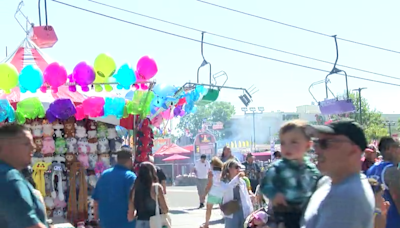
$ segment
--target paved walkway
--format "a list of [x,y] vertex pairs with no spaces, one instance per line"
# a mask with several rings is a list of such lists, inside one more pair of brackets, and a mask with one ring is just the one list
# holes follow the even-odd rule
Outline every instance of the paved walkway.
[[[182,210],[178,209],[175,209],[171,208],[170,211],[171,212],[172,226],[174,228],[199,228],[201,224],[205,221],[205,214],[206,210],[204,209],[191,209],[187,210],[183,209]],[[214,208],[212,212],[212,214],[210,222],[210,228],[224,228],[221,212],[218,208]]]

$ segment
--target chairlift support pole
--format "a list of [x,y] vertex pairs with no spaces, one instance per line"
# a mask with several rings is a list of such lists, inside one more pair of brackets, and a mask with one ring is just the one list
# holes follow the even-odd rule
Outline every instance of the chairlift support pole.
[[202,32],[201,47],[201,53],[203,60],[203,61],[199,67],[197,71],[197,83],[200,83],[200,79],[199,74],[201,68],[207,65],[209,65],[209,84],[212,84],[211,66],[211,63],[207,62],[205,59],[203,51],[204,45],[203,40],[204,42],[204,33],[206,32]]
[[328,98],[328,85],[327,87],[328,81],[328,77],[333,74],[337,74],[341,72],[343,72],[345,76],[346,85],[346,89],[347,101],[349,98],[348,81],[347,73],[343,70],[336,68],[336,66],[338,59],[339,55],[338,50],[337,38],[335,34],[334,36],[331,36],[334,38],[336,49],[336,59],[333,68],[329,74],[325,77],[325,84],[326,94],[326,98]]

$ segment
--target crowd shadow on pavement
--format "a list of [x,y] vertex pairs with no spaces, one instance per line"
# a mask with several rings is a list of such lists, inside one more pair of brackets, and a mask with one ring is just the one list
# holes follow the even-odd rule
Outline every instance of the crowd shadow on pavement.
[[169,210],[169,213],[178,215],[179,214],[188,214],[188,211],[186,210]]

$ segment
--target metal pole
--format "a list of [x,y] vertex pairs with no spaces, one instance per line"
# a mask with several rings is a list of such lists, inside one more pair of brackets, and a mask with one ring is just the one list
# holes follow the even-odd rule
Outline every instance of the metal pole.
[[359,124],[362,125],[362,100],[361,91],[365,89],[368,89],[364,87],[364,88],[353,89],[353,91],[357,91],[359,96]]
[[362,105],[361,88],[359,88],[359,117],[360,125],[362,125]]
[[392,136],[391,125],[390,121],[389,124],[388,123],[390,138]]
[[253,142],[254,148],[254,153],[256,149],[256,139],[255,124],[255,111],[253,111],[253,136],[254,144]]

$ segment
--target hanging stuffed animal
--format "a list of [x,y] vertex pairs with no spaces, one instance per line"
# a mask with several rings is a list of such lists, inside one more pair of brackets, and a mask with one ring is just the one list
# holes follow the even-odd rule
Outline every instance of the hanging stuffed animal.
[[85,171],[83,166],[79,162],[75,162],[71,167],[70,175],[69,177],[70,183],[75,183],[69,185],[69,195],[68,202],[67,217],[68,221],[70,221],[75,224],[81,221],[87,220],[88,216],[88,209],[87,200],[88,192],[87,183],[85,177]]
[[43,155],[50,155],[50,154],[52,155],[55,151],[55,143],[53,138],[51,137],[47,137],[43,139],[43,146],[41,151]]
[[103,162],[106,168],[109,168],[110,166],[110,155],[107,153],[103,153],[99,155],[99,159]]
[[46,154],[48,155],[44,155],[43,160],[42,158],[43,162],[47,163],[52,164],[53,158],[53,154]]
[[58,120],[57,120],[52,123],[53,125],[54,134],[53,135],[54,138],[63,138],[64,136],[64,125]]
[[58,198],[58,197],[54,199],[54,206],[57,210],[58,208],[62,209],[63,213],[64,211],[64,209],[67,205],[65,201],[61,200]]
[[113,152],[112,151],[110,158],[110,166],[115,166],[117,163],[117,153]]
[[32,130],[31,127],[32,127],[31,122],[32,124],[32,120],[28,119],[25,120],[27,121],[23,124],[26,129],[30,131]]
[[52,197],[48,196],[44,197],[44,199],[45,205],[47,210],[45,211],[51,211],[53,210],[55,205],[54,206],[54,201]]
[[106,124],[101,122],[98,122],[97,125],[97,136],[98,138],[107,137],[108,132],[108,128]]
[[66,167],[69,171],[71,167],[74,162],[77,162],[77,156],[73,153],[67,153],[65,156],[66,163],[65,161]]
[[83,165],[84,169],[88,169],[89,167],[89,159],[88,154],[84,153],[79,153],[78,156],[78,161]]
[[51,175],[51,173],[47,172],[44,174],[45,180],[45,187],[46,195],[50,195],[52,191]]
[[76,138],[67,138],[66,140],[67,148],[67,152],[70,153],[76,153],[78,148],[77,143],[77,142]]
[[108,125],[107,132],[107,138],[109,139],[113,139],[117,137],[118,137],[118,135],[114,125]]
[[65,154],[67,152],[66,141],[64,138],[57,138],[55,144],[56,149],[55,152],[56,154],[61,155]]
[[76,122],[74,117],[72,117],[68,118],[68,119],[64,121],[64,125],[65,137],[69,138],[70,137],[75,137],[76,130],[75,124],[76,126],[75,122]]
[[85,153],[85,154],[90,152],[90,148],[87,138],[79,138],[77,142],[78,152],[79,153]]
[[103,161],[100,160],[96,162],[95,169],[94,168],[96,176],[99,178],[101,174],[105,169],[106,171],[106,167]]
[[41,138],[43,135],[43,127],[42,123],[38,120],[34,120],[33,122],[32,120],[31,127],[31,131],[34,138]]
[[36,162],[43,161],[43,154],[40,152],[35,152],[32,157],[31,160],[31,165],[33,166]]
[[89,138],[88,141],[90,149],[90,153],[96,153],[97,151],[98,142],[97,138]]
[[106,153],[110,152],[109,141],[108,142],[107,138],[103,137],[98,139],[98,152],[101,153]]
[[88,183],[90,186],[90,187],[94,188],[96,186],[97,182],[97,177],[94,175],[89,175],[88,178]]
[[53,163],[65,164],[66,159],[61,155],[57,155],[53,157]]
[[95,153],[89,153],[88,155],[89,163],[89,167],[90,169],[94,169],[97,161],[98,161],[98,155]]
[[34,138],[35,148],[35,152],[41,152],[43,147],[43,142],[42,138]]
[[[57,199],[64,202],[64,198],[65,199],[63,191],[62,181],[65,169],[65,166],[62,164],[57,163],[52,165],[52,177],[51,175],[52,190],[51,195],[53,199],[59,198]],[[57,176],[57,185],[58,195],[55,188],[54,180],[55,182],[55,176]]]
[[78,121],[76,124],[76,132],[75,136],[78,138],[83,138],[87,137],[87,135],[85,125],[83,121]]
[[117,152],[121,151],[122,145],[123,140],[121,138],[117,137],[116,138],[110,139],[109,140],[109,144],[111,152]]
[[97,138],[97,122],[93,120],[89,120],[91,119],[87,120],[86,125],[87,132],[88,134],[88,138],[90,139]]
[[53,137],[54,132],[53,127],[53,125],[52,124],[48,122],[49,121],[45,119],[44,121],[43,119],[43,135],[44,139],[46,137]]
[[43,197],[46,196],[45,183],[45,172],[47,172],[49,167],[51,164],[52,163],[38,162],[32,167],[33,171],[32,177],[36,185],[37,190],[39,190]]

